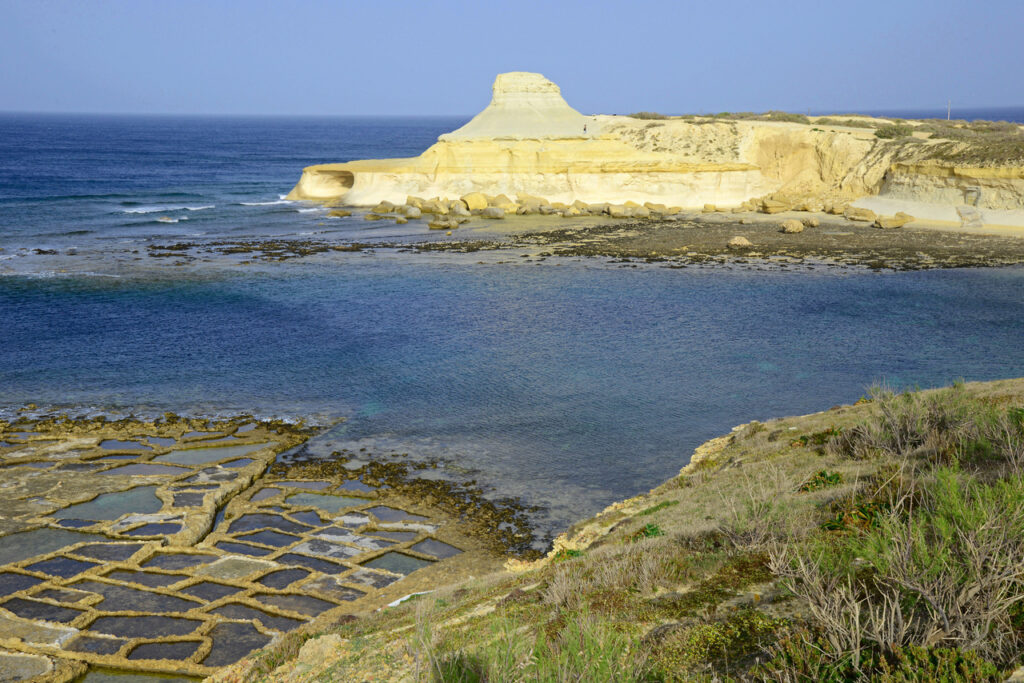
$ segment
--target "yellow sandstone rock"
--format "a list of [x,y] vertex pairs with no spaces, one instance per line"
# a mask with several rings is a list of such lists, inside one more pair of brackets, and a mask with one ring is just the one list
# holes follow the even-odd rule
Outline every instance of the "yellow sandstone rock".
[[487,208],[489,203],[487,198],[481,192],[474,192],[462,196],[461,200],[470,211],[477,211]]
[[863,222],[873,222],[876,218],[876,214],[872,211],[868,209],[859,208],[850,206],[846,208],[842,215],[849,220]]

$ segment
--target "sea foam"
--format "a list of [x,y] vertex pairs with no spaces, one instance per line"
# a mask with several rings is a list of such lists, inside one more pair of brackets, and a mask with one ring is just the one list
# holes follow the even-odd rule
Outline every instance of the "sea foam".
[[215,205],[191,206],[144,206],[121,209],[123,213],[134,214],[143,214],[163,212],[184,211],[182,210],[193,211],[200,211],[215,208]]

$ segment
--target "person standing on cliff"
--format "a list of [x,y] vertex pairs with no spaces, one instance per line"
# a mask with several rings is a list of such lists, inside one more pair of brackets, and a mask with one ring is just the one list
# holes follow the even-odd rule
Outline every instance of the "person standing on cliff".
[[583,127],[583,131],[585,135],[587,131],[587,124],[585,123]]

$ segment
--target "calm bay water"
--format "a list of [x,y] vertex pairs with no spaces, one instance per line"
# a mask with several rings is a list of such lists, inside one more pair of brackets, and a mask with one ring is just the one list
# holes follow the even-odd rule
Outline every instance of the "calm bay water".
[[[310,207],[281,201],[305,164],[351,158],[414,155],[458,120],[302,120],[98,119],[0,116],[0,351],[0,409],[27,403],[134,410],[341,416],[349,419],[311,445],[320,454],[344,447],[448,459],[452,471],[467,471],[505,495],[520,495],[547,508],[537,521],[551,531],[614,500],[652,487],[678,470],[698,443],[744,421],[813,411],[856,400],[873,380],[923,386],[1024,375],[1024,268],[893,273],[630,267],[593,260],[500,263],[473,255],[343,254],[329,262],[176,269],[146,260],[145,245],[183,237],[204,241],[223,237],[374,234],[378,225],[357,221],[326,222]],[[88,274],[73,266],[83,254],[92,254]],[[157,223],[152,215],[180,218],[179,223]],[[54,249],[56,255],[36,256],[30,248]]]

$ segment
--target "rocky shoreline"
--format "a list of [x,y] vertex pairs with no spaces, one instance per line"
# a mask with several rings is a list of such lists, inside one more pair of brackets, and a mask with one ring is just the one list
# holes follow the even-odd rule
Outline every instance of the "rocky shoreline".
[[302,444],[319,430],[298,424],[241,417],[210,420],[169,415],[153,420],[33,416],[0,423],[0,567],[0,668],[10,680],[69,681],[94,668],[205,677],[299,627],[322,628],[362,617],[402,597],[499,569],[510,552],[531,558],[528,510],[513,500],[492,502],[476,485],[433,480],[423,472],[437,465],[361,455],[356,466],[345,452],[326,460],[307,457]]

